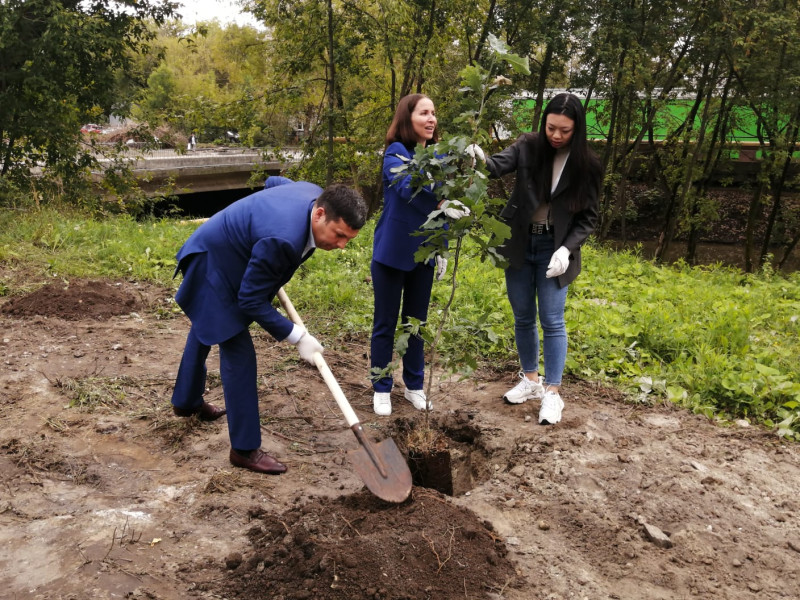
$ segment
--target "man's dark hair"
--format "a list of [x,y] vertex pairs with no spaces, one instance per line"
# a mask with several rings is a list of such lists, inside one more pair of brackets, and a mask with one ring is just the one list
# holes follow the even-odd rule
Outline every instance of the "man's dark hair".
[[359,230],[364,226],[367,215],[367,207],[362,197],[357,191],[342,184],[334,184],[327,187],[317,199],[315,205],[325,208],[326,221],[342,219],[347,226],[355,230]]

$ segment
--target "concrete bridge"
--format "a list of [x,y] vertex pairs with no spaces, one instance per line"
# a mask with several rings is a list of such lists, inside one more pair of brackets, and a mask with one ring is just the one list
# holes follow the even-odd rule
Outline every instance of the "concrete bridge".
[[276,156],[265,155],[266,150],[253,148],[229,147],[201,148],[200,149],[179,153],[174,150],[141,151],[139,155],[131,158],[133,169],[142,189],[148,193],[155,193],[171,185],[171,193],[177,195],[249,188],[251,175],[256,172],[266,174],[254,187],[260,188],[266,175],[277,175],[299,160],[300,152],[296,150],[285,150]]

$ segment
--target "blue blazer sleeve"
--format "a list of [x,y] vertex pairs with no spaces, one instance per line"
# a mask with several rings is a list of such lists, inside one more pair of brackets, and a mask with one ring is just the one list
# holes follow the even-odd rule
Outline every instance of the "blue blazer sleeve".
[[257,323],[279,341],[287,337],[294,325],[272,305],[272,300],[282,286],[290,280],[302,260],[297,248],[287,241],[279,238],[264,238],[259,240],[253,248],[251,256],[242,278],[238,294],[238,306],[248,319]]
[[390,188],[394,193],[388,199],[385,193],[384,202],[397,200],[407,203],[408,207],[418,212],[426,219],[428,214],[437,207],[437,200],[431,185],[425,187],[415,195],[412,185],[412,179],[415,173],[406,172],[398,174],[392,170],[407,164],[407,160],[402,158],[410,159],[414,155],[403,144],[395,142],[388,147],[385,154],[383,165],[384,192]]

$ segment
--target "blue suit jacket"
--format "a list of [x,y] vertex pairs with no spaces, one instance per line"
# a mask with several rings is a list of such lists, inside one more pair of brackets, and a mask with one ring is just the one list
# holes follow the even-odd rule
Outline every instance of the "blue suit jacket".
[[282,285],[288,282],[301,263],[311,255],[301,256],[310,235],[310,217],[314,201],[323,191],[312,183],[287,181],[282,185],[254,193],[232,204],[212,217],[193,233],[177,254],[178,267],[184,274],[184,279],[176,295],[176,300],[191,321],[194,332],[203,344],[214,345],[231,338],[255,321],[278,340],[283,340],[292,330],[293,324],[272,306],[272,300]]
[[409,150],[402,143],[394,142],[386,149],[383,164],[383,182],[384,202],[383,211],[375,228],[373,248],[373,261],[407,272],[412,270],[419,264],[414,261],[414,254],[426,237],[413,235],[427,219],[428,214],[437,208],[437,198],[430,188],[426,188],[414,197],[411,185],[412,174],[408,173],[401,177],[390,170],[406,163],[400,157],[413,158],[413,150]]

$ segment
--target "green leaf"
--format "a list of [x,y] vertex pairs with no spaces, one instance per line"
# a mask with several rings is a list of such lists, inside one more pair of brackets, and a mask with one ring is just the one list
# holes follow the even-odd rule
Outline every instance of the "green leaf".
[[755,368],[760,374],[770,376],[775,376],[780,374],[780,371],[772,367],[771,367],[758,363],[754,365]]

